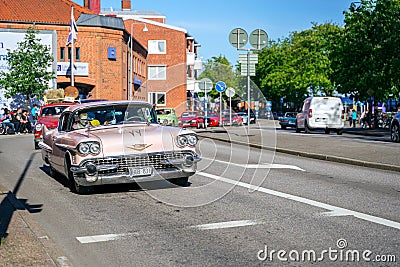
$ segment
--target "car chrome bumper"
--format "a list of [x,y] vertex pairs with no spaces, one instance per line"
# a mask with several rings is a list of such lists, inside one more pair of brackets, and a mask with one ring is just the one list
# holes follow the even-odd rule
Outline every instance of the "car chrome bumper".
[[150,165],[136,166],[131,168],[151,167],[152,171],[150,175],[135,176],[128,170],[123,173],[118,171],[120,167],[119,164],[97,165],[87,162],[82,166],[72,166],[70,169],[74,176],[75,181],[82,186],[90,186],[112,184],[134,183],[178,178],[183,177],[188,177],[196,173],[197,164],[201,159],[199,155],[192,153],[187,153],[184,158],[180,159],[173,158],[169,159],[167,158],[159,162],[158,164],[164,164],[169,167],[164,169],[160,169]]

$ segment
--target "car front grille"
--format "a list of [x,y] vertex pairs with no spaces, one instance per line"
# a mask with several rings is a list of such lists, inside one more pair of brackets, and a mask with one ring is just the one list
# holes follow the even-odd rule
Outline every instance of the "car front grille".
[[185,155],[189,154],[194,155],[193,151],[180,151],[178,152],[169,152],[151,153],[147,153],[136,155],[126,155],[118,157],[114,157],[100,158],[91,160],[89,161],[93,163],[98,166],[103,165],[118,165],[117,170],[105,170],[99,171],[99,175],[116,174],[123,174],[128,173],[128,167],[140,167],[151,166],[158,170],[175,169],[178,167],[164,161],[169,160],[176,160],[183,159]]

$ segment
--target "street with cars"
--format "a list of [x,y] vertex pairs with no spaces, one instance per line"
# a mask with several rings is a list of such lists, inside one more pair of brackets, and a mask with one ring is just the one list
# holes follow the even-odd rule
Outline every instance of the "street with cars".
[[[296,133],[294,129],[280,129],[278,122],[259,119],[248,134],[245,127],[213,127],[195,130],[199,137],[197,152],[201,157],[196,174],[190,177],[188,186],[177,186],[166,181],[154,181],[138,184],[101,186],[91,193],[82,195],[72,192],[66,179],[62,175],[50,176],[50,169],[42,160],[40,151],[33,149],[31,135],[0,136],[0,164],[3,187],[13,190],[17,199],[24,199],[26,207],[32,211],[30,215],[43,229],[47,238],[53,241],[62,253],[53,259],[58,265],[62,263],[79,266],[238,266],[297,264],[306,266],[316,263],[325,266],[339,264],[359,266],[395,266],[398,261],[398,233],[400,229],[399,197],[400,185],[398,170],[381,169],[371,165],[360,166],[331,161],[328,156],[399,167],[397,143],[391,143],[388,131],[381,136],[356,135],[345,132],[341,136],[316,131],[312,133]],[[300,156],[287,151],[303,151]]]

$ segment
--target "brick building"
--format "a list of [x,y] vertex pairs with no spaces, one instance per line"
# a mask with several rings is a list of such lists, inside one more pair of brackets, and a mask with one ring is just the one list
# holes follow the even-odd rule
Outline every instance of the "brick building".
[[[147,82],[144,86],[147,93],[148,101],[160,107],[172,107],[180,114],[190,107],[191,101],[188,101],[188,97],[193,93],[197,76],[197,70],[201,69],[201,60],[197,59],[197,54],[199,45],[192,36],[189,35],[186,29],[166,24],[166,17],[158,12],[131,10],[131,0],[121,0],[121,10],[107,9],[101,9],[100,14],[123,18],[127,30],[132,34],[132,36],[148,50],[147,65]],[[143,27],[147,29],[143,33]],[[91,0],[95,2],[100,0]]]
[[[131,41],[131,35],[125,28],[124,22],[121,18],[99,15],[95,12],[97,8],[93,1],[85,1],[85,5],[92,3],[93,11],[68,0],[2,0],[0,4],[0,40],[1,44],[0,49],[1,60],[5,60],[8,39],[11,33],[16,33],[21,35],[30,27],[45,33],[51,33],[55,37],[51,45],[54,59],[53,69],[57,76],[53,87],[64,88],[71,84],[70,65],[71,46],[66,46],[66,42],[69,31],[71,7],[74,7],[74,16],[78,30],[77,41],[74,45],[75,65],[76,69],[75,74],[74,84],[78,89],[81,98],[101,98],[113,100],[122,99],[129,99],[129,92],[130,84],[135,84],[134,99],[146,100],[146,92],[140,88],[146,79],[146,67],[147,49],[135,40]],[[135,65],[135,69],[131,72],[129,67],[131,58]],[[131,47],[133,51],[131,56]]]

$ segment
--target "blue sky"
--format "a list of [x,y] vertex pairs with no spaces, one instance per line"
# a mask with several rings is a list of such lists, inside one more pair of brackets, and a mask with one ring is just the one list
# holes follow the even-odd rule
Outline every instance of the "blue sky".
[[[230,45],[228,37],[231,30],[237,28],[242,28],[249,34],[256,29],[262,29],[267,32],[269,39],[276,40],[283,37],[287,37],[291,32],[300,31],[311,28],[311,23],[316,22],[320,24],[329,22],[343,26],[344,15],[342,11],[347,10],[353,0],[247,0],[243,1],[231,0],[208,0],[194,1],[172,0],[131,0],[132,10],[149,10],[156,11],[165,15],[167,24],[184,28],[200,43],[199,54],[205,60],[209,59],[214,56],[225,55],[233,65],[238,59],[239,51]],[[101,0],[101,8],[108,8],[121,9],[121,0]],[[74,0],[78,4],[83,5],[83,0]]]

